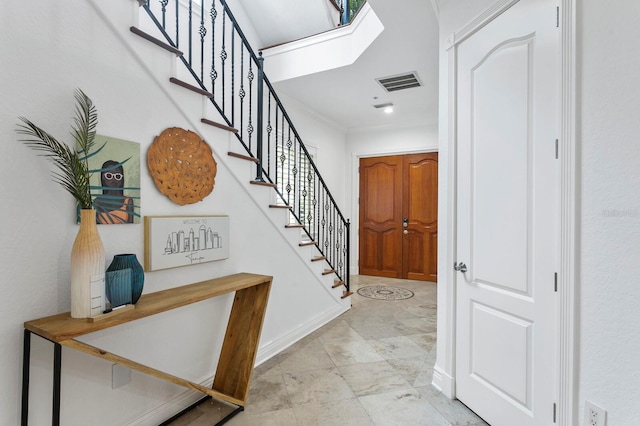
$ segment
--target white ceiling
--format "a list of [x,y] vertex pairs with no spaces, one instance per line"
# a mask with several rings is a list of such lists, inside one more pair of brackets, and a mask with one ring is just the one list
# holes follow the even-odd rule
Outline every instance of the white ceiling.
[[[277,92],[309,107],[338,126],[350,131],[379,126],[404,126],[431,125],[437,123],[438,95],[438,22],[430,0],[367,0],[384,26],[384,31],[353,65],[274,83]],[[241,3],[259,36],[266,46],[294,40],[321,32],[323,26],[329,26],[329,0],[246,0]],[[388,93],[374,79],[401,74],[415,71],[423,85],[419,87]],[[372,105],[391,102],[396,106],[393,114],[387,114]]]

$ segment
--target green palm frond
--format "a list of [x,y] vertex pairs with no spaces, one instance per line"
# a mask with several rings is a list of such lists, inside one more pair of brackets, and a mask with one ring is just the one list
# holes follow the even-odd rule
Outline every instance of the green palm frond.
[[79,151],[85,153],[85,157],[91,152],[95,139],[97,123],[97,111],[89,97],[81,90],[77,89],[75,93],[75,97],[77,102],[76,109],[76,116],[74,120],[75,124],[72,135],[74,136]]
[[[54,181],[58,183],[75,198],[82,209],[91,209],[93,203],[91,194],[90,183],[91,172],[89,170],[85,155],[79,155],[78,151],[65,144],[60,142],[53,136],[26,118],[18,117],[24,124],[18,124],[17,133],[28,137],[20,140],[47,158],[55,165],[58,171],[53,173]],[[89,152],[93,146],[95,138],[97,122],[97,112],[91,100],[81,90],[77,89],[75,95],[77,103],[73,129],[72,134],[79,150],[85,152]]]

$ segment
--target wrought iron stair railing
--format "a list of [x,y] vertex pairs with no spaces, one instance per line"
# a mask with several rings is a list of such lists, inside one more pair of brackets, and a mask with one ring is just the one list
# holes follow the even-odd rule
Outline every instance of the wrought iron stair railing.
[[228,126],[238,130],[234,134],[249,156],[257,161],[255,183],[263,183],[275,188],[280,205],[290,208],[292,220],[301,227],[305,240],[301,245],[315,244],[329,266],[328,272],[335,273],[339,283],[349,291],[349,269],[350,223],[343,215],[279,98],[264,72],[263,58],[255,53],[230,10],[225,0],[147,0],[140,3],[169,45],[183,52],[181,59],[193,81],[203,92],[212,94],[211,101]]

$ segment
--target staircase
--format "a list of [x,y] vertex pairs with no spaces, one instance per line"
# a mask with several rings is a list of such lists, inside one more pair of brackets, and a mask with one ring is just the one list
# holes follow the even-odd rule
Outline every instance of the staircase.
[[200,118],[202,124],[212,126],[234,135],[237,142],[230,147],[228,156],[252,167],[250,184],[270,191],[268,209],[281,212],[269,217],[276,221],[284,219],[281,226],[297,240],[297,244],[313,265],[324,264],[320,275],[333,277],[332,289],[342,288],[341,299],[352,295],[349,284],[349,247],[350,223],[342,214],[271,84],[263,71],[263,58],[254,52],[224,0],[137,0],[140,6],[140,25],[131,27],[130,32],[176,55],[178,63],[167,83],[202,96],[213,108],[203,108],[209,114]]

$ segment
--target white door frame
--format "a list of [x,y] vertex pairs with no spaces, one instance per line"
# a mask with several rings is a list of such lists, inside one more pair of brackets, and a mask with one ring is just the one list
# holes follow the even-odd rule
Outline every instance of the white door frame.
[[[560,184],[559,216],[560,234],[558,288],[558,377],[556,385],[558,398],[556,416],[557,424],[571,426],[577,418],[577,385],[575,380],[577,363],[577,313],[576,284],[577,230],[576,190],[577,172],[575,102],[576,0],[558,0],[559,14],[558,18],[561,34],[561,128],[559,138]],[[440,179],[444,193],[440,198],[440,215],[445,215],[448,220],[440,222],[443,229],[438,230],[442,238],[439,248],[439,268],[438,293],[443,296],[438,298],[438,359],[434,368],[433,385],[450,398],[455,398],[455,387],[456,275],[452,267],[456,259],[456,154],[457,150],[456,117],[457,108],[456,99],[457,46],[520,0],[498,0],[492,6],[447,39],[447,86],[448,110],[447,128],[439,130],[446,133],[447,146],[441,149]]]

